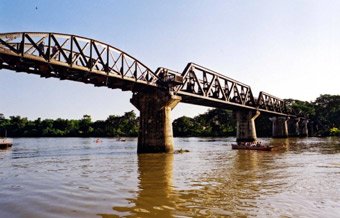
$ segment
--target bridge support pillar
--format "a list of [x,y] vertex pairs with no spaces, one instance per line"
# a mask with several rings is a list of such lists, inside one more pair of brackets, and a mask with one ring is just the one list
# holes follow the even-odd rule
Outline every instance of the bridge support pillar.
[[300,121],[301,118],[296,118],[295,121],[295,136],[300,136],[300,129],[299,125]]
[[236,138],[237,142],[252,142],[257,140],[255,123],[255,119],[260,115],[260,111],[253,112],[255,111],[248,111],[242,110],[240,111],[235,111],[234,113],[236,117],[237,125],[236,130],[237,128],[237,134]]
[[154,91],[134,93],[130,101],[140,112],[140,123],[138,141],[137,153],[152,153],[173,152],[173,134],[171,116],[171,110],[181,101],[181,97],[164,92],[154,90]]
[[305,118],[302,122],[302,129],[301,136],[306,137],[307,137],[309,132],[308,131],[308,125],[309,121],[306,119]]
[[269,118],[272,122],[272,137],[277,138],[284,138],[288,137],[288,123],[289,117],[271,117],[273,118]]

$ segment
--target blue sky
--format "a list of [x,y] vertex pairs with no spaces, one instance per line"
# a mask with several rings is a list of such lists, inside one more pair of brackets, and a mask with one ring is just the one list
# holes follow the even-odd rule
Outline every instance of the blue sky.
[[[280,98],[291,98],[309,101],[315,100],[320,94],[340,94],[339,82],[340,76],[340,1],[318,0],[252,0],[246,1],[232,0],[174,0],[170,1],[152,0],[127,0],[123,1],[109,0],[104,1],[74,0],[0,0],[0,32],[19,32],[24,31],[57,32],[80,35],[106,42],[128,53],[152,69],[162,66],[181,72],[188,62],[193,62],[214,70],[251,86],[255,96],[261,91],[265,91]],[[43,79],[38,76],[1,70],[0,75],[1,98],[0,105],[0,112],[7,116],[20,115],[30,119],[43,118],[80,118],[85,114],[91,115],[94,120],[106,119],[109,114],[121,115],[125,112],[133,110],[138,111],[128,102],[133,93],[103,88],[98,88],[85,84],[55,79]],[[180,103],[173,111],[173,118],[185,115],[192,116],[205,112],[207,108]]]

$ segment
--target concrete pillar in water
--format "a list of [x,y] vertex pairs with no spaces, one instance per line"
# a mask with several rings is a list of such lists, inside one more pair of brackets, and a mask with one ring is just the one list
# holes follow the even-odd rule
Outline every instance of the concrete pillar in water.
[[307,137],[308,135],[308,124],[309,120],[305,119],[302,121],[302,131],[301,136]]
[[171,110],[181,101],[181,97],[157,90],[152,90],[154,91],[149,91],[134,93],[130,101],[140,112],[140,124],[139,131],[137,153],[152,153],[173,152],[173,134],[171,116]]
[[277,138],[284,138],[288,137],[288,123],[289,117],[271,117],[273,118],[269,118],[272,122],[272,137]]
[[255,119],[260,115],[260,111],[253,112],[255,111],[245,110],[241,110],[239,111],[234,111],[234,113],[236,117],[237,125],[236,123],[237,134],[236,139],[237,137],[237,142],[252,142],[257,140],[255,123]]
[[299,129],[300,118],[296,118],[295,121],[295,136],[300,136],[300,127]]
[[308,136],[314,136],[314,122],[312,121],[307,122],[309,123],[308,134]]

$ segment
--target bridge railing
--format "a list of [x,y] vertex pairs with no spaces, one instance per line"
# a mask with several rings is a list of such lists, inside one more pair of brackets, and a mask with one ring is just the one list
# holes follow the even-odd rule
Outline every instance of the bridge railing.
[[22,33],[10,33],[0,34],[0,48],[2,51],[15,56],[21,56],[30,59],[68,67],[75,69],[83,70],[94,73],[106,75],[110,77],[114,77],[141,83],[145,83],[149,85],[155,85],[158,78],[150,69],[136,59],[124,52],[114,47],[96,40],[91,39],[74,35],[61,34],[57,33],[39,33],[26,32]]

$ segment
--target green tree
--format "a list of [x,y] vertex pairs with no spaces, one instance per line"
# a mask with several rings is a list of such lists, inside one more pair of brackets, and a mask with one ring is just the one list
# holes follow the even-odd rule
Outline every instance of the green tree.
[[174,120],[173,125],[173,131],[175,136],[182,137],[191,136],[195,136],[195,123],[194,119],[184,116]]
[[1,115],[0,118],[0,137],[5,137],[8,133],[8,129],[10,125],[10,120],[6,119],[3,114],[0,114]]
[[331,128],[340,128],[340,95],[332,95],[324,94],[326,95],[321,95],[316,99],[314,103],[315,111],[315,117],[314,121],[318,130],[319,134],[325,135],[328,134]]
[[28,123],[28,119],[26,118],[22,118],[19,116],[10,116],[9,134],[11,137],[11,135],[15,135],[21,137],[25,134],[23,134],[27,123]]
[[313,104],[313,102],[302,101],[293,99],[285,99],[286,104],[292,109],[292,113],[299,116],[304,116],[309,118],[313,118],[315,115],[315,108]]
[[193,118],[185,117],[181,117],[177,119],[173,122],[174,135],[182,137],[198,136],[209,137],[224,137],[236,134],[235,133],[235,121],[232,114],[232,111],[221,109],[212,109],[205,113],[197,116]]
[[92,124],[92,120],[90,115],[84,115],[82,119],[80,120],[79,125],[79,132],[80,136],[91,136],[94,130],[91,125]]
[[119,116],[111,115],[107,118],[105,122],[106,130],[107,135],[112,137],[127,136],[137,136],[138,134],[138,119],[135,114],[134,111],[129,111],[131,112],[126,112],[123,116]]

